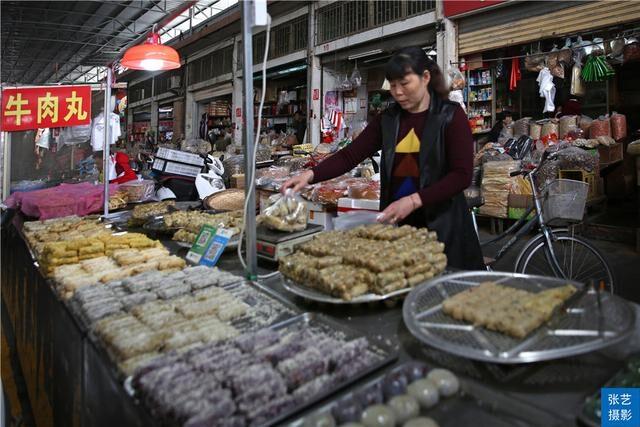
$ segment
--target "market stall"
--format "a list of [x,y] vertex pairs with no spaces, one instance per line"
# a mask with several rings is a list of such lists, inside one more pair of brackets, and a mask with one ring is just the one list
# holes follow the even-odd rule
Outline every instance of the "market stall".
[[[358,423],[368,426],[536,426],[597,425],[601,418],[599,389],[604,385],[640,386],[636,354],[640,351],[639,306],[591,284],[560,278],[485,271],[452,271],[442,239],[431,229],[377,223],[380,207],[380,187],[376,159],[369,159],[345,175],[307,188],[302,194],[280,193],[283,181],[345,148],[358,133],[345,131],[345,116],[361,117],[367,107],[382,108],[379,90],[357,85],[357,67],[338,95],[322,94],[337,107],[323,111],[324,142],[314,148],[300,142],[303,122],[290,116],[305,105],[306,64],[291,67],[262,72],[259,82],[272,84],[255,94],[253,77],[243,80],[246,119],[243,145],[209,140],[210,111],[225,129],[231,111],[224,99],[205,99],[201,138],[161,144],[145,131],[152,153],[135,158],[141,165],[135,174],[125,153],[113,153],[113,168],[130,182],[110,182],[111,112],[111,68],[107,72],[104,103],[102,184],[74,181],[35,191],[18,191],[8,198],[17,215],[2,224],[2,326],[17,375],[22,375],[36,425],[235,426],[328,426]],[[476,155],[476,167],[482,168],[483,213],[505,218],[533,189],[513,174],[529,163],[541,165],[542,152],[556,154],[539,172],[541,186],[558,177],[588,181],[602,165],[593,149],[616,146],[627,131],[622,113],[592,120],[574,115],[543,120],[519,119],[512,127],[513,138],[488,142]],[[242,3],[243,76],[253,76],[252,36],[261,14]],[[471,125],[481,134],[497,117],[468,100],[476,121]],[[498,90],[491,85],[468,95],[494,111]],[[181,63],[176,51],[166,56],[146,68],[177,69]],[[123,60],[124,66],[145,69],[133,46]],[[3,109],[19,124],[21,103],[13,98]],[[488,86],[492,73],[468,77],[477,87]],[[161,48],[159,35],[154,29],[144,47]],[[268,48],[270,20],[264,15],[265,44]],[[85,125],[82,107],[68,108]],[[254,122],[250,111],[259,100]]]
[[[3,231],[3,265],[17,267],[3,271],[3,300],[16,343],[34,407],[47,408],[56,420],[95,425],[153,425],[163,419],[176,423],[195,413],[197,417],[232,417],[240,426],[244,417],[264,417],[303,424],[317,417],[331,417],[337,422],[353,421],[354,413],[368,408],[359,399],[367,389],[381,387],[381,398],[372,396],[372,403],[385,402],[395,417],[418,415],[411,408],[406,416],[397,414],[395,397],[408,393],[395,379],[410,376],[409,384],[424,377],[434,381],[438,367],[453,371],[458,385],[449,390],[438,388],[439,404],[429,403],[428,395],[420,395],[418,413],[432,418],[440,425],[458,425],[474,418],[481,425],[573,425],[578,415],[593,418],[594,414],[586,399],[625,365],[638,346],[638,335],[619,334],[614,341],[627,337],[624,343],[601,351],[554,360],[505,365],[462,357],[416,338],[407,309],[415,304],[406,305],[403,321],[402,300],[397,297],[378,302],[335,304],[290,292],[287,282],[278,276],[251,284],[232,274],[242,272],[234,253],[221,256],[217,270],[206,267],[185,267],[169,262],[175,255],[161,255],[164,270],[147,270],[145,258],[132,253],[164,252],[155,242],[134,234],[121,243],[105,240],[105,245],[130,245],[130,249],[113,249],[111,255],[95,252],[79,264],[91,264],[105,257],[127,266],[115,276],[100,263],[99,271],[85,272],[72,281],[67,273],[60,279],[59,271],[75,268],[73,263],[54,268],[52,279],[45,279],[45,255],[52,243],[38,243],[48,229],[70,228],[84,236],[103,230],[96,220],[75,218],[44,223],[15,223],[15,228]],[[328,337],[313,336],[312,342],[326,342],[321,351],[298,349],[307,361],[291,359],[291,371],[283,370],[285,365],[273,365],[293,392],[290,398],[280,397],[277,403],[258,413],[239,400],[226,401],[225,387],[210,391],[221,395],[216,404],[199,397],[201,385],[190,386],[194,406],[183,407],[167,387],[184,388],[184,381],[167,384],[154,382],[154,372],[183,372],[174,378],[191,377],[185,363],[216,373],[229,372],[232,387],[245,387],[238,376],[219,363],[246,360],[250,367],[258,348],[307,327]],[[367,337],[375,364],[349,364],[348,376],[341,380],[339,370],[326,372],[338,382],[326,389],[317,375],[324,371],[312,357],[329,357],[332,334],[341,329],[355,345]],[[604,328],[614,322],[621,331],[635,328],[637,307],[614,297],[603,296],[603,305],[621,303],[615,320],[607,310]],[[82,285],[84,274],[102,275],[102,283]],[[181,258],[186,251],[167,241],[167,247]],[[303,366],[316,366],[302,377],[298,370]],[[370,374],[358,382],[360,365]],[[34,369],[40,362],[45,369],[44,377]],[[214,308],[224,300],[226,312]],[[73,239],[67,241],[65,252],[73,246]],[[40,270],[32,261],[34,255],[40,262]],[[226,336],[239,347],[228,346]],[[188,318],[198,322],[188,328]],[[540,385],[550,392],[540,394]],[[398,356],[393,365],[384,364]],[[175,316],[187,316],[180,323]],[[166,311],[170,302],[176,309]],[[302,312],[318,313],[301,317]],[[122,275],[133,274],[131,281]],[[153,344],[162,338],[164,345]],[[8,245],[19,250],[7,251]],[[277,382],[276,377],[264,381]]]
[[[575,179],[589,184],[588,206],[603,204],[609,198],[622,198],[631,194],[634,171],[630,161],[625,162],[624,148],[637,137],[637,125],[632,118],[636,111],[630,95],[636,90],[628,74],[638,67],[634,54],[638,43],[632,26],[627,29],[606,29],[596,32],[590,37],[583,35],[558,39],[548,39],[536,43],[467,55],[450,69],[452,89],[461,90],[477,145],[475,186],[480,187],[483,174],[492,172],[483,167],[488,162],[507,160],[536,165],[542,151],[571,149],[561,155],[567,160],[560,160],[539,184],[541,188],[553,178]],[[499,210],[486,205],[479,211],[494,218],[519,218],[518,214],[527,207],[529,191],[513,180],[497,193],[485,188],[484,198],[500,205]]]

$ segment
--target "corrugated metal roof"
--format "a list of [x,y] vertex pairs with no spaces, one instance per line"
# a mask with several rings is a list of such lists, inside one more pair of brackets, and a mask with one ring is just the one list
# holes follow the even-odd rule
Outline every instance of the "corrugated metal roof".
[[1,1],[1,42],[2,62],[1,79],[2,83],[36,84],[53,83],[77,80],[82,74],[113,62],[130,45],[140,41],[151,28],[184,8],[185,2],[178,0],[155,1]]

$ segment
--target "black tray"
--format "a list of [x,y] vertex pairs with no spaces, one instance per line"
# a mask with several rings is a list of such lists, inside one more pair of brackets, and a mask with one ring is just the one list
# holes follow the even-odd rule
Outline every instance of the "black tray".
[[[282,425],[284,421],[315,404],[343,389],[354,382],[391,363],[397,358],[397,351],[388,344],[374,337],[367,337],[369,344],[369,350],[378,356],[378,361],[358,372],[354,372],[350,378],[311,397],[294,408],[279,415],[262,426],[267,427],[277,425]],[[294,330],[306,328],[312,328],[346,340],[362,337],[361,333],[355,331],[327,317],[313,313],[304,313],[270,326],[274,330]],[[124,383],[124,387],[131,397],[136,397],[136,392],[132,384],[132,377],[128,377]]]
[[[537,412],[509,402],[498,396],[490,396],[478,389],[474,385],[459,378],[460,382],[460,391],[452,397],[440,397],[440,401],[433,407],[427,410],[421,408],[419,416],[432,418],[441,427],[457,427],[464,426],[487,427],[531,427],[539,425],[531,420],[537,419]],[[295,427],[303,427],[307,418],[326,413],[331,414],[334,407],[344,399],[351,399],[367,388],[382,381],[388,375],[392,375],[405,369],[410,364],[420,364],[430,370],[427,364],[420,362],[411,362],[397,366],[390,371],[362,384],[358,387],[336,397],[331,401],[292,421],[288,426]],[[549,424],[550,427],[555,426],[560,424]]]

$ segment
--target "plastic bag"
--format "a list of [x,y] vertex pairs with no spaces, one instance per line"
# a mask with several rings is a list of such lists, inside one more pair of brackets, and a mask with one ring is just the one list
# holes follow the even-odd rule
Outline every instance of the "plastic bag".
[[581,115],[578,121],[578,124],[580,128],[584,133],[584,138],[588,138],[591,125],[593,123],[593,119],[588,116],[584,115]]
[[354,228],[363,225],[377,223],[378,219],[381,214],[373,212],[359,212],[348,212],[343,215],[341,215],[334,219],[334,230],[346,230]]
[[256,172],[258,177],[256,180],[256,185],[263,188],[268,187],[279,188],[281,183],[285,181],[289,177],[290,173],[290,168],[287,166],[272,166],[268,168],[260,169]]
[[541,138],[546,136],[550,136],[555,134],[557,137],[559,134],[559,129],[557,121],[553,120],[547,122],[542,125],[541,134]]
[[541,135],[542,125],[541,125],[537,123],[531,123],[530,128],[529,135],[532,139],[537,140],[541,139]]
[[558,131],[558,135],[561,139],[566,137],[570,129],[577,127],[577,116],[562,116],[559,121]]
[[640,43],[636,38],[631,38],[626,40],[626,44],[623,49],[623,59],[624,63],[636,61],[640,60]]
[[540,54],[531,54],[533,55],[526,56],[524,60],[524,66],[527,71],[536,72],[540,72],[544,67],[545,59],[544,55]]
[[202,139],[191,139],[189,140],[182,140],[180,146],[180,150],[191,153],[205,155],[211,152],[212,148],[211,144],[207,141]]
[[463,109],[466,113],[466,104],[464,100],[464,96],[462,90],[453,90],[449,92],[449,99],[450,101],[457,102]]
[[277,194],[268,198],[271,204],[259,218],[259,223],[270,229],[288,232],[301,231],[307,229],[308,213],[307,205],[300,196],[288,189],[284,195]]
[[529,117],[524,117],[514,122],[514,126],[513,135],[516,139],[517,138],[524,135],[529,135],[530,122],[531,118]]
[[634,156],[640,156],[640,140],[638,140],[631,142],[627,147],[627,153]]
[[572,73],[570,90],[570,94],[576,96],[584,96],[586,89],[583,81],[581,75],[582,71],[582,67],[579,65],[574,65],[572,68]]
[[620,114],[613,112],[610,119],[611,129],[611,135],[613,139],[617,141],[627,137],[627,130],[626,115]]
[[607,116],[607,118],[594,120],[591,124],[589,131],[590,138],[595,139],[601,136],[611,136],[611,129],[610,120]]
[[465,86],[466,82],[462,73],[457,67],[450,67],[448,71],[448,75],[450,83],[450,90],[462,90]]
[[532,189],[530,183],[527,179],[522,176],[519,176],[512,180],[511,187],[511,191],[510,189],[511,194],[530,195],[532,194]]
[[372,181],[367,183],[366,182],[358,183],[349,186],[348,191],[348,197],[355,199],[380,200],[380,183],[378,182]]
[[155,185],[155,181],[151,180],[140,180],[130,181],[120,185],[120,190],[124,192],[127,196],[126,200],[129,202],[141,202],[149,200],[153,197],[154,193]]

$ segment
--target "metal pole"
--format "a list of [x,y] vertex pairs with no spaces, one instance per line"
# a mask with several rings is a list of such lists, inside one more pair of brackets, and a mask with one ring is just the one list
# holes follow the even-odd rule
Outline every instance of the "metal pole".
[[250,279],[255,279],[257,274],[256,232],[255,199],[255,191],[248,191],[251,187],[251,183],[254,178],[252,172],[255,165],[251,162],[254,149],[253,87],[252,34],[254,0],[242,1],[242,23],[243,39],[242,37],[244,55],[243,62],[244,96],[244,127],[243,137],[245,145],[245,197],[248,201],[248,211],[246,217],[245,227],[246,237],[247,271]]
[[111,89],[112,71],[110,67],[107,67],[105,90],[104,108],[103,112],[104,122],[103,160],[103,170],[104,192],[104,218],[108,217],[109,213],[109,160],[110,154],[110,116],[112,107],[111,106]]
[[2,150],[3,150],[2,178],[2,200],[6,199],[10,194],[11,172],[11,146],[12,132],[3,132],[4,137]]

